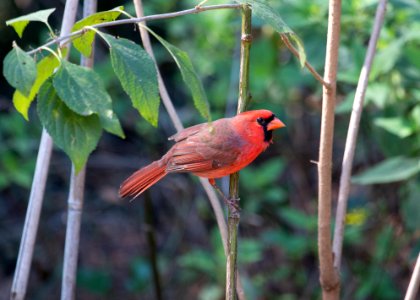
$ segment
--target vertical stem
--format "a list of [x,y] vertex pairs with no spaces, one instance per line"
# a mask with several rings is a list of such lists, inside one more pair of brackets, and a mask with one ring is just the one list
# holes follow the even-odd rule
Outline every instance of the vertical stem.
[[[66,234],[64,256],[62,281],[61,298],[63,300],[70,300],[75,299],[76,289],[77,267],[79,247],[81,222],[82,218],[84,194],[86,167],[85,165],[77,174],[74,165],[72,165],[69,194],[68,199]],[[84,18],[96,12],[97,8],[97,0],[84,0],[83,15]],[[94,42],[93,44],[91,57],[87,58],[81,55],[81,65],[92,69],[94,61]]]
[[[240,70],[238,108],[237,113],[243,112],[246,108],[250,99],[249,86],[249,66],[250,50],[252,39],[252,27],[251,21],[252,11],[249,5],[244,4],[242,8],[241,46],[240,61]],[[237,240],[238,228],[240,217],[240,211],[233,206],[230,205],[228,215],[228,250],[226,272],[226,300],[232,300],[236,299],[237,270]],[[231,200],[236,202],[236,206],[239,206],[239,173],[235,173],[230,176],[229,197]]]
[[368,83],[369,76],[373,60],[376,50],[377,43],[384,19],[387,0],[380,0],[377,9],[374,24],[366,53],[365,60],[360,74],[353,105],[346,141],[342,165],[337,208],[335,224],[333,245],[334,261],[334,266],[337,272],[339,272],[341,263],[342,252],[342,248],[348,197],[350,188],[351,172],[355,151],[360,120],[362,114],[364,98]]
[[[52,150],[52,139],[44,128],[41,138],[38,153],[34,176],[32,184],[26,216],[21,241],[11,292],[11,299],[16,300],[21,300],[25,298],[30,270],[36,238],[42,206],[47,177]],[[67,0],[66,2],[60,36],[64,36],[69,34],[74,23],[78,4],[78,0]]]
[[339,299],[339,278],[333,266],[333,256],[331,242],[331,179],[333,139],[334,127],[334,116],[336,96],[336,78],[338,62],[338,55],[340,32],[341,0],[329,0],[328,32],[327,39],[324,81],[328,83],[328,88],[323,85],[323,96],[320,139],[320,143],[318,167],[318,176],[319,180],[318,187],[318,251],[320,266],[320,281],[322,288],[323,299]]

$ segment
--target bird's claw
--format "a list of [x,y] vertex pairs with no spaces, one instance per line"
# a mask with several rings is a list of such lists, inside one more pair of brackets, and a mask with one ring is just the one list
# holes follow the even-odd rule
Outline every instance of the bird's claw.
[[240,199],[238,198],[226,198],[224,199],[227,206],[228,206],[232,217],[239,217],[239,214],[241,210],[239,206],[239,203]]

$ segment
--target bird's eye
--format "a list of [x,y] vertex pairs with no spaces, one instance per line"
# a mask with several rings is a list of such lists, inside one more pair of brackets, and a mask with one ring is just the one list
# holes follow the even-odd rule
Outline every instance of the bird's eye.
[[261,126],[263,122],[263,119],[264,118],[261,117],[257,118],[257,121]]

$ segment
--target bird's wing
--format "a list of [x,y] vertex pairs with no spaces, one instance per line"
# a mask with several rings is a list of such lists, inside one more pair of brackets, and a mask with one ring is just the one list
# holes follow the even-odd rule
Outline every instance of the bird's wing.
[[237,136],[229,126],[224,126],[225,124],[219,122],[213,127],[214,131],[203,128],[194,134],[180,141],[169,151],[170,155],[168,158],[167,172],[204,172],[219,169],[223,167],[228,166],[234,163],[241,151],[241,143]]
[[203,124],[198,124],[184,129],[177,133],[169,137],[168,140],[174,140],[175,142],[179,142],[186,139],[187,138],[196,134],[205,126],[208,124],[206,123],[201,123]]

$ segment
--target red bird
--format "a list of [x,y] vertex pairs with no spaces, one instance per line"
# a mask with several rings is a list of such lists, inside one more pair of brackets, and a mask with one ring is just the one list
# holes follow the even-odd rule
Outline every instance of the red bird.
[[249,164],[272,143],[272,131],[285,126],[270,110],[254,110],[241,113],[231,118],[223,118],[210,123],[199,124],[185,129],[169,138],[175,141],[175,145],[160,159],[138,170],[122,183],[119,193],[121,197],[132,196],[134,199],[169,173],[184,173],[189,172],[200,177],[208,178],[211,184],[215,186],[215,179],[237,172]]

